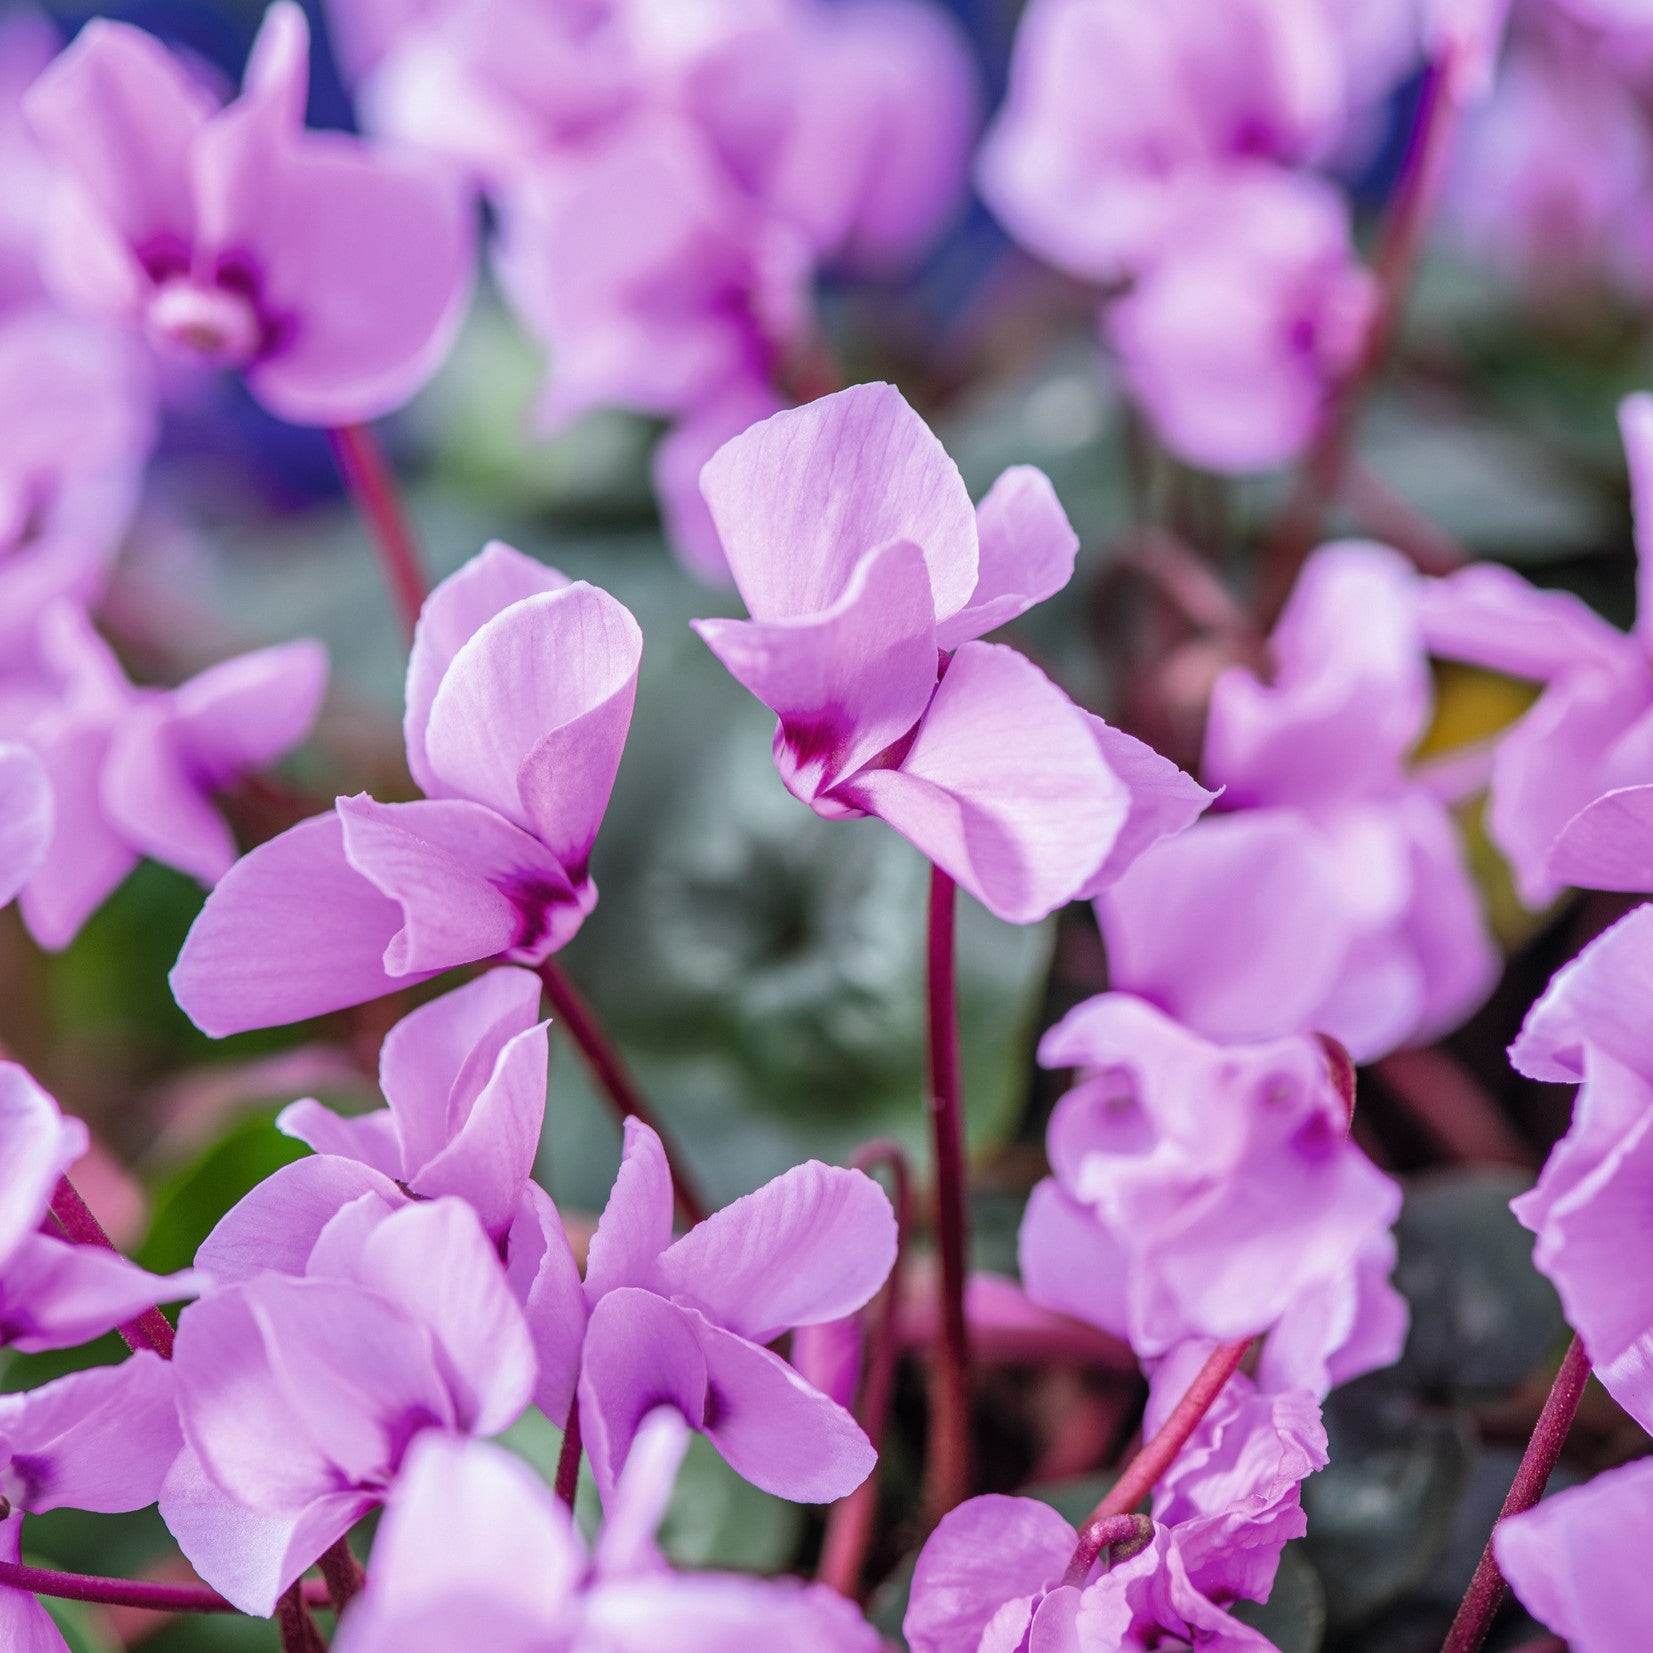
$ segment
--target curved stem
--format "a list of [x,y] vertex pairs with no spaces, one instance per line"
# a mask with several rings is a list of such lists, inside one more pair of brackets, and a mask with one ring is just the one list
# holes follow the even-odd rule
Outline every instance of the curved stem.
[[1086,1577],[1104,1545],[1107,1518],[1130,1514],[1146,1499],[1180,1452],[1256,1339],[1247,1338],[1216,1346],[1159,1431],[1145,1443],[1095,1510],[1083,1530],[1069,1569],[1069,1576]]
[[417,547],[403,509],[394,476],[371,425],[351,425],[330,429],[329,438],[344,482],[369,530],[407,635],[412,637],[428,587]]
[[929,1066],[928,1105],[933,1144],[938,1245],[941,1273],[941,1335],[932,1368],[930,1422],[927,1457],[927,1518],[932,1524],[967,1497],[971,1481],[969,1418],[969,1353],[964,1301],[968,1232],[956,988],[956,887],[949,875],[934,866],[931,872],[928,933],[927,1009]]
[[574,1508],[578,1485],[579,1471],[582,1455],[582,1443],[579,1401],[577,1391],[566,1419],[564,1436],[555,1475],[555,1494],[571,1512]]
[[[1540,1500],[1559,1456],[1591,1373],[1589,1359],[1580,1338],[1573,1337],[1536,1424],[1498,1518],[1499,1523],[1534,1506]],[[1443,1645],[1442,1653],[1477,1653],[1489,1632],[1507,1590],[1490,1538]]]
[[[537,969],[553,1009],[575,1042],[591,1072],[622,1118],[637,1118],[667,1140],[642,1093],[598,1021],[595,1013],[554,959],[546,959]],[[686,1176],[668,1142],[668,1157],[678,1206],[691,1226],[704,1220],[710,1210],[691,1180]]]
[[365,1582],[364,1572],[349,1545],[348,1536],[341,1536],[318,1560],[316,1564],[323,1577],[328,1601],[336,1613],[342,1614],[349,1603],[361,1590]]
[[327,1653],[326,1645],[310,1612],[301,1583],[295,1582],[278,1600],[275,1617],[280,1631],[283,1653]]
[[[855,1168],[869,1172],[881,1164],[889,1169],[893,1184],[897,1234],[895,1262],[876,1309],[876,1324],[863,1342],[868,1361],[856,1418],[876,1452],[880,1453],[892,1402],[900,1340],[897,1332],[905,1251],[911,1216],[911,1180],[904,1149],[894,1141],[883,1140],[866,1145],[854,1158]],[[829,1516],[817,1574],[818,1580],[850,1599],[859,1599],[861,1577],[877,1510],[878,1491],[876,1470],[857,1488],[834,1505]]]
[[1152,1541],[1153,1523],[1148,1516],[1138,1513],[1093,1516],[1081,1532],[1078,1546],[1061,1581],[1066,1586],[1083,1587],[1096,1561],[1104,1560],[1104,1567],[1114,1561],[1122,1561],[1139,1552]]
[[[0,1561],[0,1586],[54,1598],[168,1614],[195,1613],[239,1614],[241,1610],[207,1585],[175,1584],[73,1573]],[[303,1598],[311,1605],[325,1605],[329,1599],[323,1583],[306,1584]]]
[[[118,1254],[117,1249],[66,1174],[60,1180],[51,1199],[50,1211],[69,1239],[76,1244],[96,1246]],[[158,1308],[151,1307],[117,1329],[133,1353],[148,1349],[168,1360],[173,1356],[174,1328]]]

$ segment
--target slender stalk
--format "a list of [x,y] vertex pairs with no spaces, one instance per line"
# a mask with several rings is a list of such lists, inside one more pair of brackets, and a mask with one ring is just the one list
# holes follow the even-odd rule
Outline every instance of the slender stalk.
[[[900,1341],[897,1330],[902,1290],[903,1265],[911,1212],[911,1181],[904,1150],[894,1141],[880,1141],[865,1146],[855,1157],[855,1167],[868,1172],[880,1164],[890,1169],[894,1189],[897,1241],[895,1263],[874,1311],[877,1323],[863,1343],[867,1362],[856,1418],[877,1453],[881,1451],[893,1396]],[[818,1580],[850,1599],[859,1599],[863,1569],[877,1511],[878,1491],[876,1472],[831,1508],[818,1569]]]
[[930,1421],[926,1470],[928,1519],[932,1524],[967,1497],[971,1483],[969,1416],[969,1347],[964,1302],[968,1237],[956,982],[956,886],[948,874],[932,867],[929,906],[927,996],[929,1079],[927,1102],[933,1141],[938,1247],[941,1270],[941,1335],[932,1368]]
[[349,1545],[348,1536],[341,1536],[315,1563],[323,1576],[328,1601],[336,1613],[342,1614],[349,1603],[361,1590],[365,1582],[364,1572]]
[[[115,1253],[117,1249],[68,1177],[60,1178],[51,1200],[51,1212],[69,1239],[76,1244],[97,1246]],[[151,1350],[165,1359],[171,1359],[174,1342],[174,1329],[158,1308],[151,1307],[117,1329],[131,1351]]]
[[1103,1560],[1105,1566],[1114,1561],[1122,1561],[1140,1552],[1152,1540],[1153,1524],[1148,1516],[1138,1513],[1093,1516],[1081,1533],[1079,1544],[1064,1575],[1063,1584],[1077,1587],[1084,1586],[1096,1561]]
[[369,530],[387,582],[409,638],[413,634],[428,586],[417,547],[403,509],[394,476],[372,427],[358,424],[332,428],[328,435],[343,479]]
[[[1499,1523],[1538,1504],[1558,1460],[1590,1375],[1590,1361],[1580,1338],[1573,1337],[1536,1424],[1498,1518]],[[1484,1644],[1507,1590],[1490,1538],[1443,1645],[1442,1653],[1475,1653]]]
[[[238,1614],[242,1610],[205,1585],[177,1584],[73,1573],[0,1561],[0,1587],[18,1589],[35,1595],[167,1614],[198,1613]],[[305,1586],[306,1599],[319,1606],[328,1600],[323,1586],[318,1584]]]
[[[666,1135],[590,1006],[553,959],[547,959],[537,969],[553,1010],[575,1042],[591,1072],[622,1118],[637,1118],[666,1140]],[[676,1200],[685,1218],[693,1225],[705,1219],[710,1209],[667,1145]]]
[[1085,1578],[1105,1545],[1108,1518],[1133,1513],[1168,1470],[1256,1339],[1247,1338],[1216,1346],[1159,1431],[1145,1443],[1097,1507],[1083,1530],[1067,1576]]
[[327,1653],[326,1644],[310,1612],[301,1583],[295,1583],[278,1600],[275,1617],[280,1631],[283,1653]]
[[579,1401],[577,1392],[567,1415],[564,1436],[555,1475],[555,1494],[571,1512],[574,1508],[582,1454],[582,1442]]

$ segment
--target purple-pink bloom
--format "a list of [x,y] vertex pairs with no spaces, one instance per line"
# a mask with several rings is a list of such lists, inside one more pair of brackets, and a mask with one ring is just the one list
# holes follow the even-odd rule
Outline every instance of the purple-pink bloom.
[[[635,1119],[627,1121],[621,1169],[590,1246],[583,1289],[589,1313],[579,1365],[580,1422],[598,1486],[607,1495],[621,1473],[646,1415],[657,1406],[671,1406],[710,1440],[737,1473],[767,1491],[801,1502],[830,1502],[854,1490],[872,1470],[876,1455],[864,1432],[843,1407],[817,1391],[766,1345],[795,1327],[836,1321],[862,1307],[882,1286],[894,1262],[897,1230],[888,1197],[865,1173],[810,1161],[729,1205],[673,1242],[673,1187],[659,1136]],[[578,1340],[580,1325],[564,1325],[564,1337]]]
[[205,1579],[245,1611],[269,1615],[282,1591],[390,1491],[412,1440],[426,1430],[487,1437],[507,1429],[530,1403],[537,1373],[532,1341],[494,1245],[463,1201],[444,1198],[395,1209],[370,1192],[338,1212],[319,1233],[301,1278],[271,1271],[209,1293],[180,1319],[174,1362],[185,1445],[161,1495],[161,1512],[186,1555]]
[[[65,1508],[112,1514],[140,1509],[154,1502],[180,1445],[172,1368],[157,1355],[146,1350],[117,1365],[78,1372],[21,1393],[0,1396],[0,1532],[0,1562],[19,1562],[24,1515]],[[10,1653],[67,1653],[67,1646],[45,1610],[32,1594],[0,1584],[0,1640]]]
[[1259,163],[1233,170],[1218,183],[1188,192],[1183,210],[1167,227],[1164,247],[1146,265],[1131,291],[1103,311],[1103,334],[1119,358],[1124,382],[1167,448],[1191,464],[1220,472],[1244,473],[1279,466],[1301,453],[1323,425],[1332,395],[1361,355],[1376,306],[1377,284],[1355,256],[1346,201],[1329,183]]
[[375,418],[407,400],[440,363],[452,340],[468,297],[474,251],[472,209],[461,181],[433,159],[372,146],[346,134],[305,130],[309,29],[299,5],[277,0],[254,45],[241,97],[221,109],[188,68],[151,37],[128,25],[95,19],[36,82],[24,104],[40,146],[58,170],[43,256],[52,286],[73,307],[126,320],[161,347],[201,363],[240,370],[254,394],[278,416],[302,424],[341,425]]
[[373,999],[453,967],[492,958],[535,965],[571,940],[598,897],[588,864],[629,728],[642,645],[635,619],[613,597],[495,542],[439,586],[424,603],[409,663],[404,730],[410,769],[424,799],[384,805],[365,795],[339,799],[333,812],[309,819],[244,856],[209,896],[171,975],[174,994],[194,1022],[213,1036],[288,1022]]
[[1495,982],[1499,963],[1449,808],[1407,765],[1432,716],[1433,687],[1419,614],[1422,581],[1397,552],[1353,541],[1323,547],[1308,562],[1270,642],[1270,676],[1236,665],[1220,676],[1211,698],[1200,778],[1223,793],[1217,809],[1189,831],[1153,847],[1097,903],[1114,988],[1146,998],[1207,1037],[1241,1042],[1312,1031],[1334,1035],[1360,1062],[1449,1031],[1474,1009]]
[[1639,1633],[1632,1627],[1653,1623],[1653,1586],[1646,1563],[1648,1533],[1653,1527],[1653,1461],[1644,1459],[1602,1472],[1586,1484],[1557,1492],[1531,1509],[1499,1522],[1491,1540],[1500,1568],[1524,1607],[1566,1642],[1572,1653],[1622,1653]]
[[21,913],[33,937],[45,948],[63,948],[143,856],[156,859],[209,885],[230,869],[237,851],[230,829],[213,804],[212,795],[286,753],[304,739],[316,718],[327,679],[327,660],[318,644],[302,641],[255,652],[215,665],[173,690],[134,687],[83,611],[65,600],[42,615],[36,639],[40,673],[0,687],[0,722],[34,750],[50,781],[55,798],[52,836],[42,859],[20,895]]
[[0,907],[12,901],[38,868],[53,835],[53,796],[47,772],[29,747],[0,740]]
[[1530,1012],[1509,1057],[1519,1072],[1544,1081],[1579,1084],[1571,1128],[1550,1156],[1534,1188],[1511,1203],[1517,1217],[1537,1236],[1533,1262],[1554,1284],[1602,1382],[1627,1411],[1645,1426],[1653,1426],[1653,1293],[1645,1270],[1624,1265],[1653,1232],[1653,1051],[1645,1008],[1653,982],[1653,907],[1642,906],[1604,933],[1558,974]]
[[141,352],[120,333],[35,305],[8,315],[0,325],[0,649],[18,648],[44,608],[57,598],[95,601],[137,504],[155,425],[153,384]]
[[[1189,1337],[1226,1341],[1267,1332],[1296,1311],[1311,1317],[1291,1342],[1301,1373],[1279,1372],[1282,1384],[1320,1387],[1341,1346],[1359,1338],[1353,1316],[1312,1306],[1328,1290],[1350,1303],[1367,1253],[1383,1246],[1400,1205],[1400,1190],[1349,1140],[1347,1104],[1320,1041],[1306,1036],[1248,1046],[1209,1043],[1138,999],[1111,992],[1080,1005],[1045,1036],[1038,1053],[1043,1066],[1078,1069],[1079,1080],[1053,1113],[1047,1143],[1054,1174],[1033,1191],[1020,1232],[1020,1269],[1029,1298],[1126,1338],[1141,1358],[1159,1357]],[[1388,1332],[1368,1364],[1383,1365],[1397,1356],[1405,1323],[1386,1284],[1372,1304]],[[1318,1350],[1311,1330],[1336,1341]],[[1343,1361],[1335,1377],[1355,1375]]]
[[777,1647],[812,1653],[877,1653],[881,1641],[851,1603],[821,1585],[718,1573],[675,1574],[666,1568],[653,1543],[688,1435],[680,1420],[665,1408],[645,1419],[630,1461],[606,1504],[603,1531],[589,1550],[567,1510],[520,1460],[491,1445],[429,1434],[416,1442],[375,1541],[369,1583],[340,1626],[338,1653],[446,1653],[457,1644],[481,1644],[496,1653],[722,1653],[735,1648]]
[[926,425],[889,385],[862,385],[769,419],[724,446],[702,472],[702,490],[751,620],[697,620],[694,627],[733,675],[776,713],[775,762],[787,789],[825,818],[879,816],[1001,918],[1027,923],[1112,881],[1155,837],[1182,830],[1206,804],[1206,794],[1165,760],[1077,707],[1028,660],[1010,648],[977,640],[1063,587],[1071,578],[1078,541],[1045,475],[1029,466],[1007,470],[975,509],[957,469]]
[[1489,834],[1510,862],[1522,900],[1541,908],[1569,884],[1639,890],[1653,886],[1653,569],[1653,395],[1627,397],[1619,415],[1630,470],[1639,567],[1637,628],[1626,637],[1570,593],[1536,590],[1509,569],[1477,563],[1436,583],[1423,602],[1427,636],[1435,652],[1543,685],[1535,706],[1498,738],[1486,817]]
[[84,1124],[61,1115],[55,1102],[18,1063],[0,1062],[0,1344],[26,1352],[75,1347],[161,1303],[194,1295],[196,1278],[186,1273],[163,1278],[149,1273],[111,1251],[72,1243],[46,1226],[51,1199],[60,1178],[86,1153],[90,1142]]

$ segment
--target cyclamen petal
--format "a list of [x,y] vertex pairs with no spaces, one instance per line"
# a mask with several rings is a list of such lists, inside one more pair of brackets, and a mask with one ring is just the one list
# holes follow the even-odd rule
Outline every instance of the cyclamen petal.
[[82,1122],[62,1116],[55,1102],[20,1064],[0,1061],[0,1260],[10,1256],[43,1219],[60,1176],[88,1150],[89,1136]]

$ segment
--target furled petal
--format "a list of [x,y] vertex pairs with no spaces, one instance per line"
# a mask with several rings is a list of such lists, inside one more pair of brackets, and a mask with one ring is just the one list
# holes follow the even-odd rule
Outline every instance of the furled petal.
[[858,385],[800,408],[776,414],[727,443],[702,472],[702,489],[742,596],[755,620],[778,620],[820,613],[835,604],[865,553],[896,540],[911,541],[925,552],[938,620],[947,620],[967,603],[978,581],[977,534],[973,511],[962,478],[938,441],[893,386]]
[[655,1537],[669,1506],[692,1433],[684,1417],[673,1407],[663,1405],[644,1419],[604,1513],[604,1524],[594,1552],[594,1571],[611,1579],[658,1571],[662,1562]]
[[866,1479],[876,1464],[877,1453],[850,1413],[809,1386],[785,1361],[770,1351],[711,1324],[692,1309],[685,1312],[704,1355],[707,1383],[703,1428],[726,1461],[744,1478],[766,1491],[796,1502],[827,1503],[849,1494]]
[[268,8],[250,49],[243,75],[243,97],[249,100],[272,104],[287,128],[295,131],[303,126],[309,87],[310,32],[307,18],[297,0],[275,0]]
[[482,801],[539,838],[575,877],[582,873],[608,801],[631,718],[643,636],[626,608],[601,589],[580,581],[563,589],[520,600],[487,622],[457,652],[436,691],[424,737],[425,752],[439,794]]
[[957,652],[899,768],[863,770],[834,794],[885,820],[999,917],[1018,923],[1034,922],[1073,898],[1094,876],[1124,825],[1131,805],[1127,788],[1106,766],[1085,715],[1028,660],[1000,644],[968,643]]
[[468,562],[433,589],[422,606],[411,651],[406,684],[405,736],[410,770],[421,789],[431,795],[440,789],[426,753],[425,741],[432,705],[445,675],[463,646],[489,621],[519,601],[569,586],[567,577],[499,541],[491,541]]
[[181,1446],[171,1365],[146,1349],[119,1364],[77,1372],[22,1393],[0,1397],[0,1436],[11,1459],[0,1474],[13,1505],[37,1514],[62,1507],[112,1514],[140,1509],[154,1502]]
[[937,630],[937,645],[946,650],[983,636],[1064,588],[1072,578],[1079,541],[1047,475],[1033,466],[1017,466],[1003,472],[975,511],[980,551],[977,582],[966,606]]
[[192,1298],[198,1289],[198,1278],[187,1273],[166,1277],[153,1275],[109,1250],[72,1244],[45,1233],[26,1237],[10,1252],[0,1273],[0,1341],[26,1353],[79,1346],[157,1304]]
[[659,1283],[664,1292],[697,1308],[713,1322],[754,1343],[766,1344],[790,1328],[838,1319],[862,1307],[880,1289],[894,1264],[897,1240],[894,1214],[883,1190],[863,1172],[810,1162],[786,1173],[707,1218],[669,1248],[660,1259]]
[[1082,1204],[1065,1192],[1054,1179],[1045,1179],[1035,1186],[1025,1210],[1019,1234],[1018,1255],[1019,1269],[1028,1298],[1039,1306],[1064,1313],[1124,1338],[1130,1328],[1126,1293],[1127,1259],[1123,1248]]
[[1109,769],[1129,790],[1129,812],[1099,870],[1078,893],[1078,899],[1092,900],[1117,881],[1144,852],[1162,838],[1171,837],[1185,830],[1208,808],[1216,795],[1198,784],[1189,774],[1142,742],[1091,716],[1088,724]]
[[581,1424],[594,1475],[605,1500],[609,1499],[641,1425],[658,1406],[674,1406],[693,1429],[704,1427],[707,1402],[707,1364],[690,1313],[649,1292],[624,1286],[605,1295],[594,1307],[587,1333],[578,1388]]
[[1653,784],[1615,789],[1588,805],[1565,825],[1550,851],[1547,870],[1557,880],[1580,888],[1642,892],[1653,890]]
[[639,1286],[653,1289],[658,1282],[660,1257],[671,1243],[674,1206],[670,1170],[659,1135],[639,1120],[629,1117],[625,1123],[622,1159],[616,1180],[590,1243],[585,1276],[586,1299],[594,1307],[603,1295],[620,1287]]
[[376,1199],[386,1212],[398,1208],[406,1198],[390,1176],[355,1160],[324,1154],[283,1166],[255,1186],[221,1218],[196,1253],[196,1267],[220,1287],[248,1281],[267,1271],[301,1278],[321,1232],[344,1207],[369,1196]]
[[17,1063],[0,1060],[0,1266],[45,1216],[53,1191],[64,1172],[86,1153],[90,1141],[86,1128],[79,1120],[66,1119],[46,1091]]
[[507,1281],[522,1307],[538,1366],[533,1401],[554,1423],[565,1421],[574,1399],[589,1312],[578,1266],[556,1206],[538,1185],[530,1182],[508,1238]]
[[42,861],[53,834],[53,793],[45,770],[29,748],[0,741],[0,907],[14,899]]
[[956,1653],[976,1649],[988,1624],[1006,1603],[1036,1596],[1059,1582],[1078,1543],[1077,1532],[1053,1508],[1031,1499],[990,1495],[972,1499],[947,1513],[923,1547],[914,1574],[909,1606],[901,1629],[913,1653]]
[[176,1000],[198,1027],[214,1037],[298,1020],[375,999],[411,982],[388,974],[383,956],[403,925],[401,909],[355,869],[346,855],[343,823],[335,812],[299,824],[244,856],[214,889],[190,931],[170,978]]
[[699,620],[692,626],[734,677],[780,717],[778,751],[784,750],[783,778],[794,793],[808,803],[911,731],[934,695],[937,679],[937,655],[930,579],[919,546],[899,540],[870,552],[859,562],[836,600],[821,614],[768,621]]
[[279,1132],[306,1144],[316,1155],[349,1159],[377,1171],[390,1180],[404,1180],[402,1151],[392,1110],[383,1108],[358,1116],[341,1116],[315,1099],[305,1098],[284,1108],[275,1120]]

